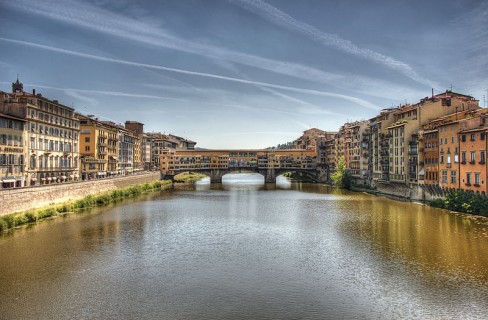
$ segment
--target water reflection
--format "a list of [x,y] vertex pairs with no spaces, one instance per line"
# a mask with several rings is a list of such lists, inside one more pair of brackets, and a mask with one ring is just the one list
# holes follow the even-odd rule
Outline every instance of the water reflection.
[[470,218],[423,206],[334,189],[323,185],[292,182],[285,191],[277,184],[251,183],[251,176],[243,184],[241,175],[234,183],[213,184],[201,182],[190,188],[144,196],[141,201],[125,201],[119,205],[42,223],[31,229],[19,229],[0,240],[0,284],[0,313],[4,319],[46,319],[59,318],[84,319],[321,319],[483,318],[488,312],[488,220]]

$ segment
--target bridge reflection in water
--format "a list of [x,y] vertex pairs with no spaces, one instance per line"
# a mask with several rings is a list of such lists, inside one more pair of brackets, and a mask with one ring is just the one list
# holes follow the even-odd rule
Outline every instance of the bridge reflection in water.
[[231,173],[260,173],[264,178],[266,183],[275,183],[278,176],[286,172],[293,172],[313,180],[318,180],[316,165],[316,156],[314,151],[300,150],[295,149],[291,150],[187,150],[176,151],[165,148],[160,156],[160,167],[162,174],[165,178],[172,178],[177,174],[183,172],[197,172],[205,174],[209,176],[212,183],[221,183],[224,175]]

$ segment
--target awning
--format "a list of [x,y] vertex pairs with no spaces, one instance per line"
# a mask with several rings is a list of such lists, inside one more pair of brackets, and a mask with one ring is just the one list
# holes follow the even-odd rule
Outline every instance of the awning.
[[105,176],[106,174],[106,172],[98,172],[97,175],[100,176]]
[[37,178],[31,178],[31,181],[35,181],[33,182],[37,181]]
[[48,177],[47,180],[50,181],[53,179],[50,177]]
[[425,173],[425,171],[423,167],[422,167],[419,172],[419,175],[424,175]]
[[61,179],[65,180],[67,177],[65,176],[61,176]]
[[39,180],[43,181],[46,181],[46,178],[42,178]]
[[14,183],[17,181],[14,179],[2,179],[2,182],[5,183]]
[[69,175],[69,176],[72,180],[74,177],[74,175]]
[[80,176],[77,174],[75,174],[74,177],[77,178]]

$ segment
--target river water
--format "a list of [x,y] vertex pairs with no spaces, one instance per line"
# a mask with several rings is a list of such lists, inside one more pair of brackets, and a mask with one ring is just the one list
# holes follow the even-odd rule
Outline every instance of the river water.
[[187,190],[155,193],[112,206],[47,221],[3,235],[0,240],[0,319],[397,319],[486,319],[488,315],[488,220],[444,211],[412,203],[401,202],[359,193],[345,192],[320,185],[283,182],[276,185],[261,184],[252,177],[240,176],[223,184],[199,184]]

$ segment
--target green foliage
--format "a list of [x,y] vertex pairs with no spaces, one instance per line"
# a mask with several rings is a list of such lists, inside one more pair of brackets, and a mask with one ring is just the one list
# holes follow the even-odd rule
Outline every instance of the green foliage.
[[9,214],[11,215],[6,215],[2,216],[3,219],[6,224],[7,228],[11,228],[15,227],[15,220],[14,215]]
[[54,216],[56,214],[56,210],[53,208],[49,208],[42,210],[38,211],[37,216],[39,220],[42,219]]
[[445,201],[442,199],[436,199],[432,201],[431,200],[430,204],[432,207],[441,208],[445,208]]
[[201,179],[206,177],[206,175],[197,173],[193,173],[185,172],[187,173],[182,173],[175,176],[174,178],[175,182],[193,183]]
[[72,210],[69,209],[71,209],[70,206],[66,205],[61,205],[63,206],[60,206],[55,210],[59,213],[66,213]]
[[488,216],[488,198],[482,194],[467,190],[457,190],[448,192],[445,200],[443,208],[453,211],[480,215],[484,216]]
[[346,167],[345,162],[345,158],[342,156],[338,161],[337,168],[336,166],[336,171],[332,174],[331,178],[333,182],[334,186],[335,186],[342,189],[350,189],[352,184],[352,177],[349,170]]
[[31,211],[26,211],[28,212],[24,212],[26,213],[24,214],[27,219],[28,222],[36,222],[38,219],[38,217],[36,213]]
[[0,217],[0,231],[4,231],[8,229],[8,227],[9,229],[8,224],[3,217]]

